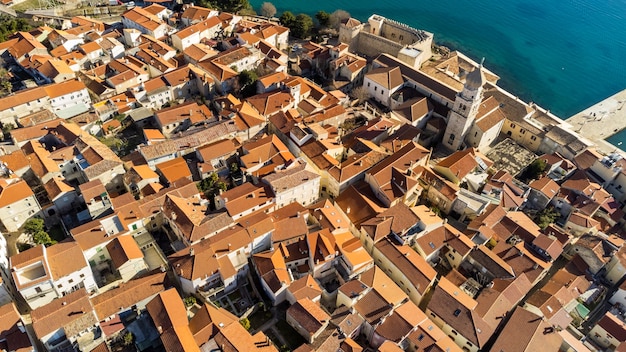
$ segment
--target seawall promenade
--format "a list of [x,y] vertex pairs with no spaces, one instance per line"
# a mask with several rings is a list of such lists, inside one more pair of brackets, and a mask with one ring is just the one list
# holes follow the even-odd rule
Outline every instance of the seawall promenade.
[[589,107],[565,120],[571,126],[572,130],[597,144],[598,148],[605,153],[609,153],[616,150],[622,154],[626,154],[617,147],[609,143],[605,140],[626,128],[626,89],[612,96],[605,99]]

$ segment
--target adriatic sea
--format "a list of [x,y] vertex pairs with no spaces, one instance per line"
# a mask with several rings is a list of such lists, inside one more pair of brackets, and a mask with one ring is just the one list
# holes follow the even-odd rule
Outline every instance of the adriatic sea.
[[[535,102],[562,118],[567,118],[581,110],[621,90],[626,89],[626,0],[443,0],[270,0],[277,8],[279,16],[285,9],[297,14],[306,13],[312,16],[319,10],[330,12],[341,8],[363,22],[374,13],[405,23],[413,27],[435,33],[435,42],[461,51],[477,60],[485,57],[485,66],[501,77],[499,85],[522,99]],[[613,137],[610,141],[615,144],[621,140],[626,147],[626,132]],[[251,0],[252,5],[258,10],[263,0]]]

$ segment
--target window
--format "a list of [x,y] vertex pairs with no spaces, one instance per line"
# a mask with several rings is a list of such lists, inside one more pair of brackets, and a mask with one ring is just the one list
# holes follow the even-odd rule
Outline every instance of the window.
[[513,123],[511,123],[510,126],[511,128],[515,128],[517,126]]
[[369,83],[368,81],[367,86],[370,87],[370,82]]
[[461,311],[460,309],[456,309],[454,312],[454,316],[457,317],[460,315]]
[[73,279],[71,279],[69,280],[68,281],[69,284],[73,283]]
[[80,278],[84,278],[86,276],[84,274],[80,274]]
[[42,293],[42,291],[41,287],[36,287],[35,289],[36,293]]
[[384,93],[384,89],[381,89],[381,95],[385,94]]
[[455,135],[454,134],[450,134],[448,142],[449,145],[452,145],[454,141],[455,137]]
[[531,136],[531,140],[534,141],[536,140],[536,137],[535,136]]
[[60,284],[56,287],[58,288],[62,288],[62,284]]
[[374,91],[377,91],[377,86],[375,86],[374,89]]
[[478,132],[476,130],[474,137],[477,137]]

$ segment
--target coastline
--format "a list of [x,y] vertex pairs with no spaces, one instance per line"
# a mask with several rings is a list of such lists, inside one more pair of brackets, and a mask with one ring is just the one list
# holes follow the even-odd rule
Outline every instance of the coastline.
[[623,149],[625,144],[619,141],[615,145],[606,140],[621,134],[626,130],[626,89],[625,89],[599,102],[564,120],[564,121],[570,125],[572,130],[597,144],[598,148],[607,153],[610,153],[619,150],[622,155],[626,156],[626,153]]
[[[614,4],[602,6],[586,1],[576,6],[560,7],[533,0],[522,3],[480,3],[454,2],[446,6],[422,2],[400,1],[397,5],[403,11],[395,11],[389,6],[371,1],[364,1],[357,6],[346,1],[321,1],[314,3],[304,3],[291,0],[275,0],[279,13],[283,10],[313,14],[318,10],[330,12],[341,8],[360,20],[366,20],[373,12],[436,34],[433,42],[461,52],[478,62],[485,56],[485,66],[501,76],[499,86],[526,101],[531,101],[547,108],[554,114],[563,120],[626,88],[616,69],[621,67],[621,57],[626,57],[626,32],[615,29],[619,21],[615,19],[615,10],[621,7]],[[585,20],[572,27],[570,19],[583,17]],[[257,9],[262,0],[251,2]],[[593,42],[586,39],[596,38]]]

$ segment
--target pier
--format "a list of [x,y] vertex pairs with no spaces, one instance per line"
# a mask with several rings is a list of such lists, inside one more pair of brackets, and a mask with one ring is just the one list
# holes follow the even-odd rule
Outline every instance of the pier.
[[565,120],[570,125],[572,130],[595,143],[600,151],[607,153],[612,152],[616,150],[622,154],[626,154],[617,147],[609,143],[605,140],[626,128],[626,89],[610,97],[589,107]]

